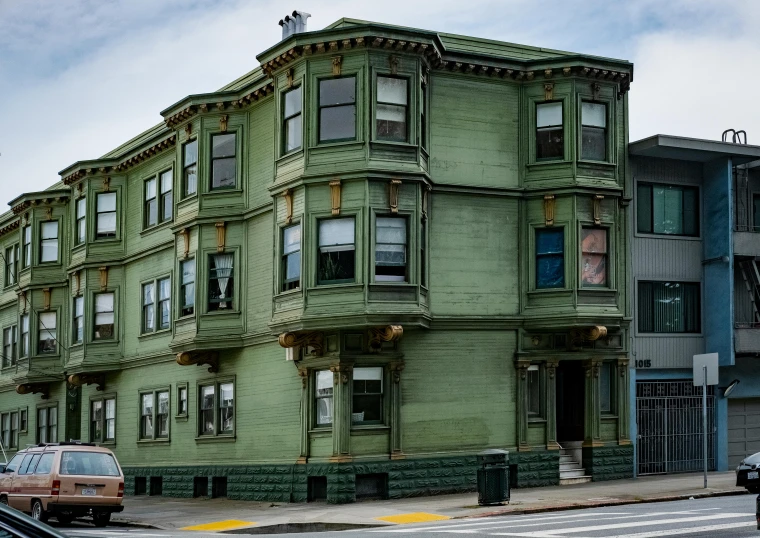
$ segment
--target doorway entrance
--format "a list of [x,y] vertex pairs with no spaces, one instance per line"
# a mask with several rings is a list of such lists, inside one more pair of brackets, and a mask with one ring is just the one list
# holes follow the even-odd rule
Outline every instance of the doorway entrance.
[[585,380],[583,366],[577,361],[561,361],[557,367],[556,392],[557,390],[556,405],[557,440],[562,447],[567,442],[580,441],[584,439]]

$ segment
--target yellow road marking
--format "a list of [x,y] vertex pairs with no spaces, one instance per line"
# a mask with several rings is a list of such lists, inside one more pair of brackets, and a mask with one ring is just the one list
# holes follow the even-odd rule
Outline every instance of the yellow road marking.
[[400,514],[392,516],[378,517],[374,519],[399,524],[418,523],[451,519],[450,517],[441,515],[421,512],[414,513]]
[[198,531],[222,531],[239,529],[254,525],[257,523],[238,520],[225,520],[223,521],[215,522],[185,527],[179,530]]

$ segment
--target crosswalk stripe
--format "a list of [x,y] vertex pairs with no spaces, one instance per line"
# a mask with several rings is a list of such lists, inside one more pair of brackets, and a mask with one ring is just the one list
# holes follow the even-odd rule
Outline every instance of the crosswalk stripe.
[[671,536],[704,532],[710,532],[745,527],[755,527],[756,521],[747,521],[745,522],[721,524],[706,526],[648,532],[622,535],[610,536],[606,538],[651,538]]
[[555,530],[520,533],[507,532],[503,533],[490,533],[494,535],[537,538],[557,537],[561,535],[568,534],[591,531],[600,531],[645,526],[675,524],[685,523],[715,519],[746,518],[748,514],[742,513],[729,513],[725,514],[711,514],[707,515],[682,518],[670,518],[666,519],[638,521],[610,524],[568,528]]
[[[489,518],[489,520],[478,522],[456,523],[449,523],[437,526],[404,528],[393,527],[371,530],[366,532],[388,532],[405,533],[432,530],[436,531],[445,529],[484,526],[494,526],[494,521]],[[579,513],[564,515],[552,515],[550,516],[540,515],[536,517],[528,517],[515,520],[521,523],[524,522],[539,521],[545,523],[553,521],[572,519],[590,518],[602,515],[602,513],[595,512],[593,513]],[[622,516],[630,514],[627,512],[610,512],[603,515],[618,515]]]

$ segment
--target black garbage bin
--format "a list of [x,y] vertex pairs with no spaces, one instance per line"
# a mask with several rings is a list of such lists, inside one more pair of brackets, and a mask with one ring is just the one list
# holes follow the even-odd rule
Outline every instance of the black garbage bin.
[[481,452],[476,456],[478,465],[477,476],[478,500],[479,505],[489,505],[502,503],[510,500],[509,475],[509,455],[508,451],[496,449],[491,449]]

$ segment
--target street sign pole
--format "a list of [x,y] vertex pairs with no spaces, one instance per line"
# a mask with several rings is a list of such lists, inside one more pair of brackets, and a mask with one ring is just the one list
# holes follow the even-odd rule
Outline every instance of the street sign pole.
[[708,451],[707,412],[707,397],[706,393],[707,387],[707,367],[706,364],[703,368],[702,402],[703,436],[703,458],[704,488],[707,488]]

